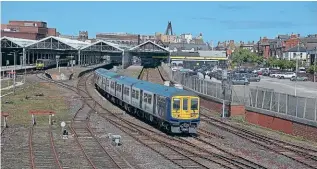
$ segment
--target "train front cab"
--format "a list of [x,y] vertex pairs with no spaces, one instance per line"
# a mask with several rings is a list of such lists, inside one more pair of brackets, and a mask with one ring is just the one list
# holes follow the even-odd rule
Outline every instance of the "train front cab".
[[187,96],[173,96],[172,99],[171,113],[172,119],[176,119],[177,122],[171,124],[171,132],[174,133],[196,133],[197,128],[200,120],[199,113],[199,108],[200,104],[199,101],[199,97]]
[[39,60],[39,58],[36,62],[36,69],[40,70],[43,69],[44,69],[44,61],[43,60]]

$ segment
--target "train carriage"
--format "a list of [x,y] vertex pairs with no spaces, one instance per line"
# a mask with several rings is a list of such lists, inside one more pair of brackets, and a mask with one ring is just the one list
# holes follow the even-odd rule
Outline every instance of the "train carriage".
[[[115,103],[123,107],[128,111],[137,115],[167,130],[172,133],[195,133],[200,121],[199,112],[199,97],[192,92],[149,82],[129,77],[121,76],[105,69],[97,69],[95,75],[95,84],[97,89]],[[106,82],[105,86],[102,82]],[[107,87],[108,84],[111,87]]]

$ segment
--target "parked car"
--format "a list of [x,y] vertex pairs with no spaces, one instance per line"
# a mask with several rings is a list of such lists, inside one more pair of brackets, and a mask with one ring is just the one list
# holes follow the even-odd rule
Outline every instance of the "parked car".
[[296,76],[297,75],[293,72],[287,72],[285,73],[279,74],[277,77],[280,79],[291,79],[291,78]]
[[300,77],[296,76],[298,77],[293,77],[289,80],[292,81],[308,81],[308,77]]
[[231,81],[232,85],[249,85],[250,83],[247,78],[243,77],[239,78],[233,78]]
[[279,76],[279,75],[283,73],[279,72],[273,72],[275,73],[271,73],[270,76],[270,77],[274,78]]
[[259,75],[255,74],[252,74],[248,76],[247,77],[250,83],[251,82],[259,82],[261,79]]
[[270,72],[266,70],[265,69],[262,73],[263,76],[270,76]]

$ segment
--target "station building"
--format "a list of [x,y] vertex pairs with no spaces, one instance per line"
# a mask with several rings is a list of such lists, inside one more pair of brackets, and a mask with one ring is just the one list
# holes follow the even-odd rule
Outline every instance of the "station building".
[[[124,68],[132,64],[133,55],[139,57],[145,65],[148,64],[158,64],[162,61],[171,63],[173,61],[181,61],[186,64],[187,63],[205,62],[225,60],[227,58],[221,55],[217,56],[217,51],[198,51],[198,53],[190,54],[189,52],[177,53],[170,52],[168,49],[152,41],[147,41],[138,45],[133,47],[122,44],[116,44],[108,41],[100,40],[93,43],[53,36],[48,37],[37,40],[33,40],[8,37],[1,37],[1,52],[2,66],[9,66],[14,64],[14,54],[16,58],[16,65],[35,65],[37,59],[55,59],[58,54],[61,59],[66,58],[73,58],[76,65],[85,66],[101,63],[105,60],[109,59],[113,62],[117,62],[123,66]],[[216,55],[211,57],[208,55]],[[192,56],[186,56],[188,55],[194,55]]]

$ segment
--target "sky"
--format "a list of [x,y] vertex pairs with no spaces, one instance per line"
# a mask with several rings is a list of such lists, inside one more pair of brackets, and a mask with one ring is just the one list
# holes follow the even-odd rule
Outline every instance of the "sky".
[[191,33],[195,36],[202,32],[205,41],[216,43],[219,41],[229,40],[242,41],[257,41],[261,37],[273,38],[280,34],[288,34],[295,33],[304,36],[311,34],[317,34],[317,2],[70,2],[38,2],[1,2],[1,23],[8,23],[9,20],[35,20],[47,22],[48,27],[56,28],[61,34],[74,35],[78,35],[78,31],[88,31],[90,38],[94,38],[96,33],[107,32],[123,32],[141,34],[155,34],[155,32],[165,33],[168,21],[172,21],[173,32],[178,35],[182,33]]

